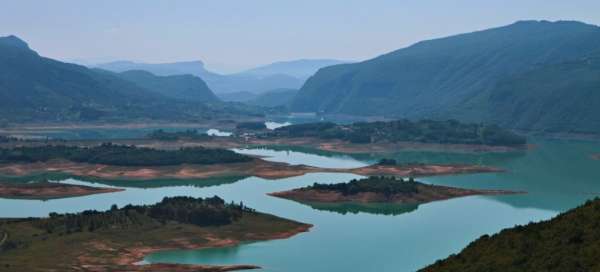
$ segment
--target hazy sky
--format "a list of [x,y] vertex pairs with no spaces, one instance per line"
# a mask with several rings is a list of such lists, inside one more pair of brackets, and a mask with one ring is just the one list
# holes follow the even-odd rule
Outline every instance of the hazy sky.
[[0,35],[14,34],[26,40],[31,47],[43,55],[64,60],[99,62],[124,59],[148,62],[166,62],[202,59],[210,68],[220,71],[233,71],[275,61],[305,58],[332,58],[350,60],[367,59],[421,40],[504,25],[523,19],[574,20],[600,25],[600,0],[411,0],[296,0],[216,0],[212,1],[192,0],[101,0],[95,1],[73,0],[0,0]]

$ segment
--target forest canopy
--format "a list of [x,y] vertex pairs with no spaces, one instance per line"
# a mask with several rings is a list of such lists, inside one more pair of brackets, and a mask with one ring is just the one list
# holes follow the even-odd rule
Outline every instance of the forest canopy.
[[416,121],[402,120],[385,122],[362,122],[344,125],[326,122],[291,125],[276,129],[267,136],[274,137],[315,137],[323,139],[336,139],[361,144],[387,142],[391,143],[402,142],[415,142],[449,144],[477,144],[497,146],[510,146],[526,144],[526,138],[494,125],[472,124],[463,123],[453,120],[444,121],[424,120]]
[[161,150],[149,148],[124,145],[117,145],[109,143],[104,144],[92,147],[84,147],[60,145],[52,145],[29,147],[17,147],[9,149],[0,149],[0,163],[27,162],[25,163],[42,162],[59,159],[82,163],[102,164],[120,166],[161,166],[187,164],[209,164],[248,162],[253,158],[224,149],[214,149],[199,147],[182,148],[177,150]]

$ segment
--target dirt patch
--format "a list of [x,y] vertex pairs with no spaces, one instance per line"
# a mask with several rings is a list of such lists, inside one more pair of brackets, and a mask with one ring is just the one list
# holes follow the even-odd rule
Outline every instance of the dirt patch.
[[496,168],[473,165],[422,165],[418,164],[412,165],[386,166],[375,165],[350,169],[324,168],[301,165],[291,165],[284,163],[266,161],[262,159],[256,158],[250,162],[207,165],[191,165],[144,167],[122,167],[61,161],[9,164],[0,165],[0,174],[15,176],[23,176],[51,172],[59,172],[75,176],[98,178],[113,180],[142,180],[165,179],[197,179],[217,177],[244,176],[254,176],[267,179],[277,179],[298,176],[310,173],[322,172],[337,173],[352,173],[365,176],[376,175],[415,176],[427,176],[472,173],[498,172],[503,170]]
[[89,195],[93,194],[108,193],[120,191],[124,189],[112,188],[102,188],[86,186],[66,184],[43,182],[26,184],[8,183],[0,183],[0,197],[5,198],[32,199],[50,199],[72,197]]

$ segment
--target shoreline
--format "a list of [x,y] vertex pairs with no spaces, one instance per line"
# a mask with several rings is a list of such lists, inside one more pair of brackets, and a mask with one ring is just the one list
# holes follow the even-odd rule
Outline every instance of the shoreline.
[[382,175],[399,176],[411,176],[415,177],[424,176],[501,172],[504,170],[494,167],[471,165],[435,165],[425,165],[421,164],[389,166],[373,165],[363,167],[346,169],[334,168],[325,168],[302,165],[292,165],[285,163],[267,161],[259,158],[255,158],[250,162],[207,165],[190,165],[143,167],[134,167],[112,166],[98,164],[76,163],[68,161],[56,161],[29,163],[0,164],[0,174],[15,177],[20,177],[55,172],[80,177],[98,178],[112,180],[143,180],[166,179],[198,179],[235,176],[253,176],[271,180],[299,176],[310,173],[349,173],[366,176]]
[[[259,266],[246,264],[226,265],[195,265],[170,263],[138,264],[143,262],[145,257],[156,252],[172,250],[198,250],[214,248],[231,247],[237,246],[245,241],[230,239],[215,239],[206,244],[202,245],[196,244],[182,244],[184,247],[145,247],[128,249],[128,253],[123,254],[119,259],[119,263],[125,263],[129,266],[134,266],[127,271],[164,271],[160,269],[166,269],[171,272],[182,272],[193,271],[197,272],[230,271],[246,270],[263,269]],[[273,234],[268,239],[257,239],[257,241],[266,241],[282,239],[286,239],[301,233],[309,232],[313,225],[309,224],[304,224],[296,228],[285,232]]]
[[308,188],[307,187],[278,192],[269,193],[268,195],[275,197],[291,200],[302,203],[344,203],[365,204],[376,203],[399,204],[423,204],[438,201],[469,196],[482,195],[499,195],[522,194],[526,192],[503,190],[492,190],[472,189],[444,186],[420,184],[418,186],[420,192],[417,194],[404,194],[384,195],[380,193],[368,192],[361,192],[350,195],[344,195],[341,193],[333,191]]
[[[7,219],[1,222],[0,234],[4,232],[10,235],[9,241],[17,243],[25,242],[38,245],[34,247],[20,247],[8,249],[0,254],[0,263],[17,271],[28,271],[37,270],[60,271],[82,270],[100,272],[122,271],[207,272],[259,269],[257,265],[246,264],[216,265],[164,263],[143,263],[147,255],[157,252],[168,250],[196,250],[232,246],[236,246],[245,242],[255,242],[289,238],[308,231],[314,226],[268,214],[258,213],[244,216],[233,223],[221,226],[199,226],[171,221],[163,223],[144,221],[146,225],[138,225],[116,230],[107,229],[93,232],[76,232],[66,235],[45,232],[31,219]],[[37,256],[36,262],[30,262],[29,255]],[[53,255],[53,251],[62,251],[60,256]]]
[[239,148],[250,146],[289,146],[305,148],[310,148],[318,150],[348,154],[375,153],[382,154],[403,151],[442,151],[462,153],[484,153],[488,152],[495,153],[502,153],[532,150],[535,146],[531,144],[520,146],[495,146],[483,145],[449,144],[426,143],[414,142],[380,143],[359,144],[355,144],[339,140],[325,140],[317,138],[285,138],[269,139],[251,138],[245,139],[237,137],[218,137],[209,141],[182,141],[184,145],[187,144],[192,145],[197,144],[209,147]]
[[[404,151],[425,151],[440,152],[463,153],[496,153],[523,152],[529,150],[534,149],[536,145],[530,144],[518,146],[495,146],[483,145],[447,144],[409,142],[383,143],[355,144],[339,140],[325,140],[317,138],[287,138],[265,139],[251,137],[245,138],[244,137],[212,137],[209,139],[192,139],[165,141],[147,138],[127,139],[111,139],[110,142],[123,145],[134,145],[140,147],[145,147],[170,150],[185,147],[197,147],[231,149],[237,148],[267,147],[271,146],[275,147],[282,146],[315,149],[313,150],[332,152],[343,154],[382,154],[399,152]],[[55,140],[32,142],[12,142],[0,144],[0,147],[8,148],[16,146],[35,146],[53,144],[61,145],[92,146],[98,145],[105,142],[100,140],[69,140],[67,141]]]
[[110,193],[124,191],[124,189],[116,188],[109,188],[88,186],[57,183],[42,182],[22,184],[0,182],[0,198],[34,200],[47,200],[63,198],[85,196],[97,194]]

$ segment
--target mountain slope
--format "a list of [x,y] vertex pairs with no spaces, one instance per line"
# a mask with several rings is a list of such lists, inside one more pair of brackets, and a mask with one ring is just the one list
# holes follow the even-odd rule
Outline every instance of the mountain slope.
[[174,120],[195,120],[203,118],[212,118],[218,115],[235,114],[244,114],[246,110],[234,105],[210,105],[175,100],[150,91],[110,73],[89,69],[83,66],[61,62],[40,56],[23,41],[13,36],[0,38],[0,122],[51,122],[104,120],[105,121],[129,121],[135,119]]
[[219,100],[215,95],[208,87],[204,81],[198,77],[191,75],[189,75],[156,76],[149,72],[140,70],[132,70],[116,74],[120,77],[148,90],[171,98],[195,102],[218,102]]
[[550,220],[506,229],[492,236],[485,235],[473,242],[458,254],[454,254],[419,271],[424,272],[434,272],[438,271],[451,272],[477,272],[481,271],[496,272],[538,271],[557,272],[599,271],[600,267],[600,260],[597,255],[600,250],[600,200],[596,199],[579,207],[561,214]]
[[554,132],[569,132],[592,133],[600,132],[600,53],[577,60],[543,66],[534,70],[502,80],[491,91],[473,99],[474,102],[480,100],[482,105],[488,105],[488,113],[487,120],[508,127],[517,129]]
[[304,80],[316,73],[321,68],[334,65],[346,63],[345,61],[330,59],[302,59],[298,60],[276,62],[271,64],[250,69],[241,73],[247,75],[264,76],[280,74],[283,74],[291,76]]
[[308,77],[315,73],[319,68],[334,64],[342,63],[342,61],[332,60],[320,60],[300,60],[283,62],[279,62],[259,67],[238,73],[225,75],[212,72],[205,69],[204,64],[200,61],[165,63],[154,64],[130,62],[131,61],[120,61],[97,65],[96,67],[102,69],[120,73],[132,70],[144,70],[160,76],[185,75],[185,74],[194,75],[202,78],[213,91],[218,94],[231,93],[246,92],[258,94],[269,90],[285,88],[290,89],[299,89]]
[[257,97],[247,102],[248,104],[266,107],[272,107],[285,106],[289,104],[294,98],[299,90],[293,89],[275,89],[277,90],[272,90],[261,94]]
[[[579,59],[600,49],[600,27],[574,22],[522,21],[508,26],[422,42],[361,63],[332,66],[322,69],[307,81],[292,104],[292,110],[357,115],[382,115],[411,118],[454,118],[464,121],[491,121],[496,101],[483,99],[490,96],[501,82],[547,65],[554,65]],[[540,99],[553,99],[541,94]],[[495,120],[505,124],[511,120]],[[536,127],[532,122],[524,127]],[[523,118],[518,114],[514,118]]]
[[155,64],[145,63],[140,63],[128,61],[117,61],[113,62],[96,65],[96,68],[102,69],[119,73],[132,70],[143,70],[159,76],[184,75],[188,74],[197,76],[203,78],[219,77],[221,75],[206,70],[202,61],[175,62],[171,63],[159,63]]

